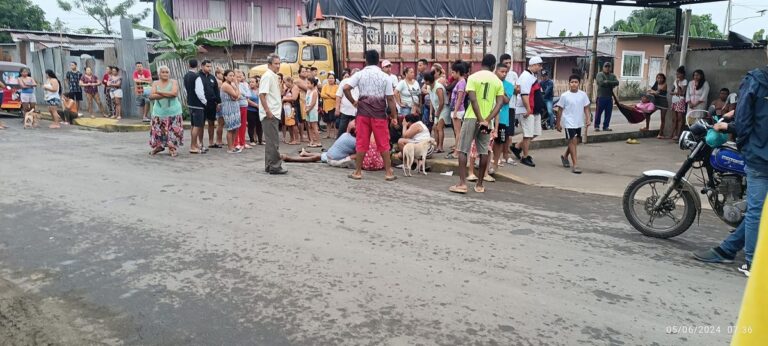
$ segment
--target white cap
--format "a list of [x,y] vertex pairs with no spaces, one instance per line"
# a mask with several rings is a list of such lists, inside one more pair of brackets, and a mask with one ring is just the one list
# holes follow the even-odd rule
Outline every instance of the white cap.
[[543,61],[539,56],[535,56],[531,58],[530,59],[528,65],[542,64],[543,62]]

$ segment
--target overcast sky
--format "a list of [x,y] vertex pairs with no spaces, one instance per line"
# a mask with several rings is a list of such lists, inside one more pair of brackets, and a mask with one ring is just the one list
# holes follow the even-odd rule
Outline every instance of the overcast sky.
[[[556,2],[545,0],[528,0],[527,13],[528,17],[552,21],[547,32],[547,23],[539,23],[537,28],[539,36],[556,36],[564,28],[575,35],[580,31],[586,34],[592,34],[588,28],[591,6],[587,5]],[[754,32],[762,28],[768,30],[768,15],[761,18],[745,19],[737,24],[741,19],[758,15],[756,11],[768,8],[768,0],[733,0],[733,25],[732,30],[751,38]],[[98,27],[92,19],[83,13],[67,13],[59,9],[54,0],[31,0],[45,10],[47,19],[52,22],[58,17],[65,21],[70,29],[75,30],[82,27]],[[725,22],[725,17],[728,1],[690,6],[694,14],[712,14],[714,22],[722,29]],[[611,25],[616,20],[626,18],[632,10],[637,8],[614,6],[604,6],[601,18],[601,27]],[[139,2],[134,8],[135,13],[152,5],[149,3]],[[144,21],[144,25],[151,26],[152,21],[151,16]],[[112,4],[118,3],[118,0],[107,0]],[[114,26],[119,27],[119,23],[115,22]]]

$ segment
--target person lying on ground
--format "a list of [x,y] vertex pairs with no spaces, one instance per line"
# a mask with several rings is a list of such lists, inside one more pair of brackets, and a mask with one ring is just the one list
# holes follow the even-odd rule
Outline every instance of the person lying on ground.
[[303,148],[298,157],[292,157],[285,155],[281,155],[281,159],[286,162],[301,163],[319,162],[326,163],[334,167],[339,167],[354,168],[354,160],[356,156],[356,143],[354,123],[349,126],[349,131],[343,134],[337,139],[327,152],[317,153],[312,153],[306,152]]

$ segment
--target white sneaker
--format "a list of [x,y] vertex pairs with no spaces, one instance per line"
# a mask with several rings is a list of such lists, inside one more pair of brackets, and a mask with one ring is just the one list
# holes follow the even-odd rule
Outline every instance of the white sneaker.
[[742,264],[737,270],[742,273],[747,277],[750,277],[750,273],[751,265],[750,265],[746,263],[744,264]]

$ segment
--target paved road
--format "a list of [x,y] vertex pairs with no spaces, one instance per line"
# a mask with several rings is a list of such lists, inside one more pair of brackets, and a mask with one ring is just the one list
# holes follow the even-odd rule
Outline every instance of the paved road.
[[[616,198],[502,183],[490,184],[486,195],[457,196],[446,193],[455,178],[435,175],[385,182],[380,171],[359,182],[347,180],[347,171],[316,164],[290,165],[288,176],[274,177],[263,174],[263,151],[231,156],[220,151],[204,156],[148,157],[147,134],[109,134],[68,128],[61,130],[20,130],[18,121],[5,119],[13,128],[0,132],[0,336],[0,344],[29,344],[55,342],[63,344],[190,345],[577,345],[716,345],[728,342],[727,326],[735,321],[745,281],[731,266],[707,266],[688,259],[691,249],[723,238],[723,226],[707,211],[692,230],[671,241],[644,238],[627,226]],[[669,334],[667,326],[720,326],[716,334]]]

